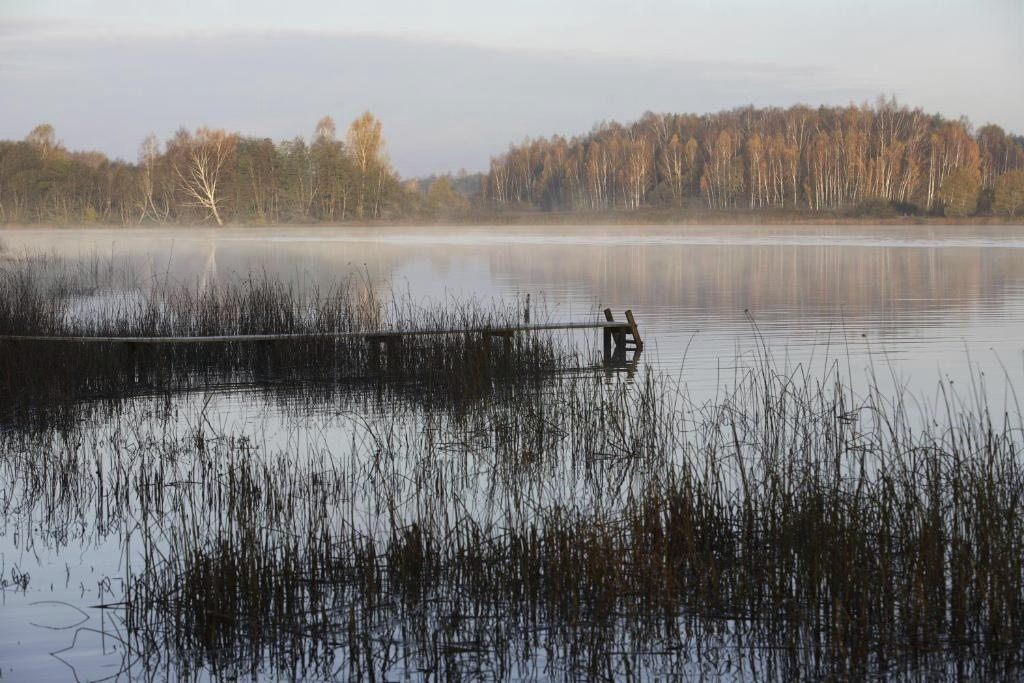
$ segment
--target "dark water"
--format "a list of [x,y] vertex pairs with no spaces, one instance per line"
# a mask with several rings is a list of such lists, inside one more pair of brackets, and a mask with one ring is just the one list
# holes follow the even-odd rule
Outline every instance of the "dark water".
[[[969,388],[983,381],[992,402],[1001,406],[1012,387],[1024,385],[1024,228],[947,226],[714,227],[637,228],[603,227],[259,229],[17,230],[0,233],[7,254],[42,250],[71,257],[127,259],[141,278],[160,278],[192,283],[242,276],[254,270],[278,277],[328,285],[344,277],[360,277],[423,302],[520,299],[529,293],[536,315],[552,320],[595,320],[603,307],[634,310],[647,345],[643,361],[682,380],[697,398],[712,394],[765,354],[787,368],[802,364],[816,370],[837,361],[855,381],[872,372],[880,381],[928,397],[942,377]],[[118,537],[63,529],[71,538],[52,543],[32,519],[9,520],[0,539],[0,570],[5,584],[0,612],[0,680],[96,680],[115,675],[124,666],[124,647],[106,613],[89,607],[118,599],[125,551]],[[219,414],[226,430],[255,430],[280,448],[301,451],[344,441],[352,425],[307,425],[247,403],[221,398],[208,413]],[[11,482],[3,483],[3,502],[16,499]],[[101,433],[93,437],[98,448],[116,437]],[[27,578],[29,591],[17,590],[21,578]]]

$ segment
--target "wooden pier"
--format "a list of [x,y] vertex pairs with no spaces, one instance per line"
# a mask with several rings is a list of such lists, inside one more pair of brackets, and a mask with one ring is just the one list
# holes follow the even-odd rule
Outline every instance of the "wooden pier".
[[634,358],[638,357],[643,348],[643,342],[639,332],[638,327],[631,309],[625,311],[626,323],[615,322],[611,309],[607,307],[604,311],[605,321],[603,325],[603,355],[605,363],[624,363],[626,359],[626,352],[630,349],[634,351]]
[[84,336],[0,335],[0,341],[71,343],[176,344],[196,344],[242,342],[265,342],[320,339],[364,339],[368,345],[370,364],[378,367],[381,361],[381,351],[393,358],[400,354],[403,339],[425,336],[471,334],[480,335],[488,349],[493,338],[501,338],[508,349],[517,334],[541,331],[603,330],[603,355],[605,364],[625,363],[627,350],[633,350],[636,355],[644,348],[632,310],[625,311],[626,321],[616,321],[610,309],[604,309],[605,321],[528,324],[502,327],[450,328],[356,332],[319,332],[301,333],[155,337],[151,336]]

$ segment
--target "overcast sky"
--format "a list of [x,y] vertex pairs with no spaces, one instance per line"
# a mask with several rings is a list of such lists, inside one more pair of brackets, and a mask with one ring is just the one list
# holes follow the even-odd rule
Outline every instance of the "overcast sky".
[[0,0],[0,138],[22,138],[38,122],[52,122],[65,145],[135,160],[140,141],[151,131],[166,139],[180,126],[210,125],[277,139],[310,135],[317,119],[330,113],[341,128],[365,109],[382,119],[391,158],[405,177],[455,169],[485,170],[489,157],[527,136],[583,133],[603,119],[633,120],[645,111],[706,112],[746,105],[833,104],[874,101],[879,94],[896,95],[901,102],[950,117],[968,116],[976,125],[992,122],[1024,134],[1024,0],[759,1],[755,0],[660,1],[539,0],[491,5],[480,0],[373,0],[352,3],[341,0],[183,0],[155,3],[132,0]]

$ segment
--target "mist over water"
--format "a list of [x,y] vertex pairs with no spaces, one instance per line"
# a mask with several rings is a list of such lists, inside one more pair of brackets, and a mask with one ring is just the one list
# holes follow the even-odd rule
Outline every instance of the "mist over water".
[[[981,372],[1001,402],[1006,374],[1019,380],[1024,374],[1024,229],[1016,226],[943,226],[541,227],[436,227],[241,229],[17,230],[2,235],[11,252],[43,250],[81,258],[98,257],[131,264],[137,276],[200,285],[215,279],[246,277],[250,271],[327,286],[351,275],[425,303],[472,297],[485,301],[531,297],[535,314],[551,320],[595,320],[607,306],[620,318],[627,307],[635,311],[646,345],[643,362],[679,377],[696,393],[710,393],[732,379],[733,372],[768,355],[782,367],[803,364],[814,371],[838,361],[854,381],[872,371],[881,382],[905,387],[914,393],[931,392],[940,377],[965,384]],[[593,334],[582,340],[595,350],[601,341]]]

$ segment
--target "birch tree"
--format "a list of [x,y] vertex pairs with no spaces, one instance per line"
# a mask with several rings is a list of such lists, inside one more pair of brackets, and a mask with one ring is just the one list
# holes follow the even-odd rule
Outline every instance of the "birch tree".
[[995,213],[1007,216],[1014,216],[1024,213],[1024,170],[1011,170],[1000,175],[995,182],[993,209]]
[[320,188],[318,195],[318,217],[330,221],[346,219],[350,201],[353,194],[354,175],[352,171],[352,161],[343,143],[337,140],[335,123],[330,116],[325,116],[316,125],[310,152],[314,169]]
[[945,179],[941,187],[940,193],[943,206],[943,212],[945,216],[960,217],[974,213],[977,207],[978,196],[981,185],[981,175],[978,169],[965,168],[961,167],[953,170]]
[[138,163],[139,171],[138,177],[141,196],[139,222],[143,222],[149,217],[158,222],[165,220],[170,209],[165,206],[162,210],[158,208],[155,199],[156,170],[160,157],[159,142],[155,134],[150,133],[143,141],[140,146]]
[[172,155],[172,164],[180,189],[188,199],[188,204],[205,209],[208,217],[212,216],[220,227],[224,222],[221,214],[222,204],[222,193],[218,188],[222,183],[237,143],[237,135],[223,130],[199,127],[193,135],[180,135],[174,139],[184,146],[180,153]]
[[59,147],[54,128],[51,124],[45,123],[36,126],[24,139],[27,143],[40,150],[41,155],[45,159],[51,151]]
[[362,218],[367,216],[376,217],[379,213],[380,197],[384,182],[384,176],[388,171],[384,148],[381,123],[371,112],[365,112],[351,123],[347,133],[347,147],[355,162],[357,174],[356,216]]

